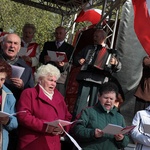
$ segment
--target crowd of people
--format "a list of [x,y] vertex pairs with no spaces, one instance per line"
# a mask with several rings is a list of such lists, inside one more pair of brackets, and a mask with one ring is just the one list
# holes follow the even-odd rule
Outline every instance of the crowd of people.
[[[34,37],[36,30],[35,26],[27,22],[22,29],[23,34],[21,38],[15,33],[9,33],[4,36],[1,42],[0,63],[0,148],[3,150],[28,150],[32,149],[43,150],[59,150],[67,149],[70,143],[67,143],[65,148],[61,146],[61,137],[65,137],[64,129],[77,141],[83,150],[114,150],[123,149],[129,144],[129,137],[133,138],[138,150],[148,150],[150,147],[149,141],[150,137],[150,133],[145,133],[144,127],[145,123],[150,125],[148,121],[150,117],[149,110],[150,110],[149,101],[149,75],[150,59],[147,55],[143,60],[143,76],[135,94],[137,98],[136,105],[139,103],[140,108],[135,107],[135,116],[132,124],[136,127],[127,134],[118,133],[114,135],[105,133],[102,131],[108,124],[112,124],[120,126],[123,128],[126,127],[125,121],[115,104],[118,99],[120,92],[120,85],[114,80],[113,73],[120,71],[122,66],[115,50],[109,49],[109,47],[106,43],[107,35],[103,29],[95,29],[93,36],[93,45],[88,45],[75,55],[73,55],[74,51],[74,47],[65,41],[66,35],[66,31],[64,27],[60,26],[55,29],[55,40],[45,42],[42,50],[40,50],[39,44],[35,42]],[[78,66],[81,68],[76,78],[79,84],[77,98],[74,107],[73,113],[69,113],[65,100],[66,89],[70,66],[70,58],[73,63],[72,65]],[[63,127],[51,125],[48,123],[59,119],[67,121],[74,121],[81,120],[74,124]],[[53,58],[57,56],[56,52],[61,54],[58,60]],[[110,58],[107,65],[102,63],[108,59],[106,58]],[[75,150],[76,148],[72,143],[70,149]]]

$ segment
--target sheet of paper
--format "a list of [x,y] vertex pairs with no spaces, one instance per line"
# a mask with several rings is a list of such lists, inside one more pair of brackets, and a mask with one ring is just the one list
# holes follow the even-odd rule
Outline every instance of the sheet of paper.
[[24,67],[16,66],[15,65],[11,65],[12,69],[12,78],[20,78],[22,75],[25,69]]
[[130,132],[131,130],[135,128],[135,126],[128,126],[126,127],[121,130],[121,134],[125,134]]
[[46,124],[53,126],[54,126],[58,127],[60,123],[63,127],[64,126],[70,125],[76,122],[80,122],[82,120],[78,120],[71,122],[59,119],[51,122],[46,122]]
[[82,149],[73,137],[66,132],[61,124],[59,122],[59,125],[60,127],[69,138],[77,148],[78,150],[82,150]]
[[48,49],[47,53],[48,51],[48,55],[51,59],[51,61],[58,61],[57,56],[55,51],[49,51]]
[[0,111],[0,117],[5,117],[10,116],[10,114],[5,112]]
[[11,114],[4,112],[0,111],[0,117],[1,117],[14,116],[20,113],[26,113],[26,111],[21,111]]
[[102,131],[105,133],[109,134],[113,134],[114,135],[120,133],[120,132],[123,128],[119,126],[111,124],[108,124]]
[[68,62],[68,60],[65,52],[60,52],[47,50],[48,55],[51,59],[51,61],[60,62]]
[[65,52],[56,52],[57,57],[59,62],[68,62],[68,60]]
[[102,131],[105,133],[114,135],[117,134],[125,134],[131,131],[135,126],[128,126],[124,128],[120,126],[112,124],[108,124]]

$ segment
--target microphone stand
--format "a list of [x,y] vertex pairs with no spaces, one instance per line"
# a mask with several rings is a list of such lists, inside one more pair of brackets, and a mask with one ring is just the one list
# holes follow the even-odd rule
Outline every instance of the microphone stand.
[[70,73],[73,61],[73,56],[77,46],[81,37],[82,33],[83,32],[80,32],[76,43],[74,47],[73,51],[71,55],[67,65],[66,66],[64,70],[64,72],[67,71],[66,85],[67,88],[68,82],[69,73]]
[[69,60],[67,65],[65,69],[66,71],[69,66],[70,69],[70,65],[71,65],[73,61],[72,61],[74,53],[78,44],[82,34],[82,33],[81,31],[78,37],[77,41],[75,45],[72,53]]

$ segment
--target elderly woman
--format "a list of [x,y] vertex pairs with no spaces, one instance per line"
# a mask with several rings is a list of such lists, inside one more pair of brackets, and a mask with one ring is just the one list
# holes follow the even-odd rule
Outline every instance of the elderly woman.
[[18,125],[16,117],[12,115],[6,115],[4,114],[5,112],[9,114],[11,114],[15,113],[15,105],[16,101],[15,97],[14,97],[12,92],[4,85],[5,79],[11,77],[12,70],[10,65],[5,62],[5,61],[0,59],[0,107],[1,111],[0,114],[0,144],[1,150],[7,150],[9,140],[8,136],[8,132],[12,130],[13,129],[17,128]]
[[40,150],[60,150],[61,148],[60,140],[60,136],[62,133],[61,129],[59,127],[55,127],[47,125],[45,122],[50,122],[59,119],[61,119],[69,121],[71,120],[71,116],[67,109],[65,102],[63,97],[55,87],[56,87],[56,83],[58,79],[60,76],[60,71],[54,66],[50,64],[46,64],[48,65],[43,65],[39,67],[35,76],[35,78],[38,84],[33,88],[31,88],[24,90],[22,94],[18,103],[17,108],[18,111],[24,110],[27,112],[18,115],[18,119],[20,127],[19,130],[19,142],[18,149],[21,150],[31,150],[35,149]]

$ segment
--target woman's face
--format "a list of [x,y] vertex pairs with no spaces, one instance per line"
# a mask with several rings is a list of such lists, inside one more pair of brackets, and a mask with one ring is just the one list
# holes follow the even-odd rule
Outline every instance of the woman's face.
[[104,93],[100,96],[99,94],[98,98],[102,106],[106,108],[106,110],[111,110],[114,106],[116,98],[116,93],[112,91],[113,92]]
[[43,77],[40,79],[40,83],[43,88],[49,93],[53,93],[54,90],[56,86],[56,81],[57,81],[55,76],[45,76],[47,77]]
[[0,89],[1,89],[5,81],[6,77],[7,76],[5,72],[0,72]]

